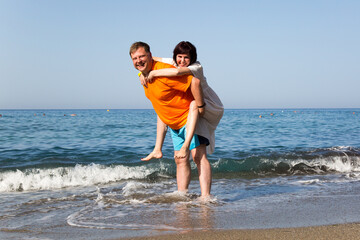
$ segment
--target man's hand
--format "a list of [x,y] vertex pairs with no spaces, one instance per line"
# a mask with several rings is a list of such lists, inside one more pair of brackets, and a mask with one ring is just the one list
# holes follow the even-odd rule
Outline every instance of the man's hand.
[[155,72],[151,71],[146,78],[145,78],[147,83],[151,83],[154,82],[154,73]]
[[147,88],[148,87],[147,84],[146,77],[142,74],[139,76],[141,84],[142,85]]
[[142,74],[140,75],[140,79],[141,85],[142,85],[147,88],[149,83],[150,83],[154,82],[155,78],[154,80],[154,76],[151,71],[148,75],[149,76],[145,76]]

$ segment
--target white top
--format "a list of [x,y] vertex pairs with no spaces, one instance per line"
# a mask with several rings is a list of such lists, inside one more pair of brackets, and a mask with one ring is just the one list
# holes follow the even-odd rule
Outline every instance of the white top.
[[[205,110],[205,114],[201,117],[199,119],[195,130],[195,134],[205,137],[209,140],[210,144],[207,148],[207,154],[213,154],[215,147],[215,130],[221,119],[223,115],[224,109],[223,105],[220,99],[210,86],[209,86],[205,77],[203,73],[203,69],[200,63],[198,61],[188,66],[192,73],[194,77],[199,78],[203,92],[204,102],[206,103]],[[177,66],[175,62],[174,62],[172,58],[162,58],[162,62]]]

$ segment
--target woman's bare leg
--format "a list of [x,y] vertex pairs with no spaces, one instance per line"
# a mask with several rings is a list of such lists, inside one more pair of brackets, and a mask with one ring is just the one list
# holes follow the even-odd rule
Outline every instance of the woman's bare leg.
[[195,129],[199,116],[199,114],[197,106],[195,101],[192,101],[189,108],[189,112],[186,125],[186,135],[185,140],[180,150],[175,153],[175,158],[187,158],[189,155],[190,150],[189,149],[191,141],[194,135]]
[[162,121],[158,116],[157,118],[157,130],[156,141],[154,149],[147,157],[140,159],[143,161],[148,161],[154,158],[162,158],[163,154],[162,153],[162,148],[164,140],[166,135],[167,129],[167,125],[164,123]]

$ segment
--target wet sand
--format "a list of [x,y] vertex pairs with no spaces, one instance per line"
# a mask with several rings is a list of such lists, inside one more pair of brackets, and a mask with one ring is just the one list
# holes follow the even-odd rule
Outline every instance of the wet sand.
[[354,223],[350,224],[345,224],[321,226],[294,228],[263,229],[245,230],[215,230],[194,232],[190,232],[178,234],[161,235],[148,237],[128,238],[118,238],[121,239],[130,239],[135,240],[139,239],[152,240],[195,240],[218,240],[222,239],[227,240],[244,239],[265,240],[263,239],[273,240],[306,239],[312,240],[315,239],[332,239],[345,240],[360,239],[360,223]]

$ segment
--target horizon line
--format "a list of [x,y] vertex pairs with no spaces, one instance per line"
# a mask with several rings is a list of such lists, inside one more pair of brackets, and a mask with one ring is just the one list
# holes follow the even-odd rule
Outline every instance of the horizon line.
[[[4,108],[0,108],[0,111],[15,110],[155,110],[152,108]],[[297,109],[360,109],[360,107],[286,107],[282,108],[278,107],[271,108],[265,107],[255,107],[253,108],[224,108],[224,110],[255,110],[259,109],[264,110],[268,109],[271,110],[278,110]]]

